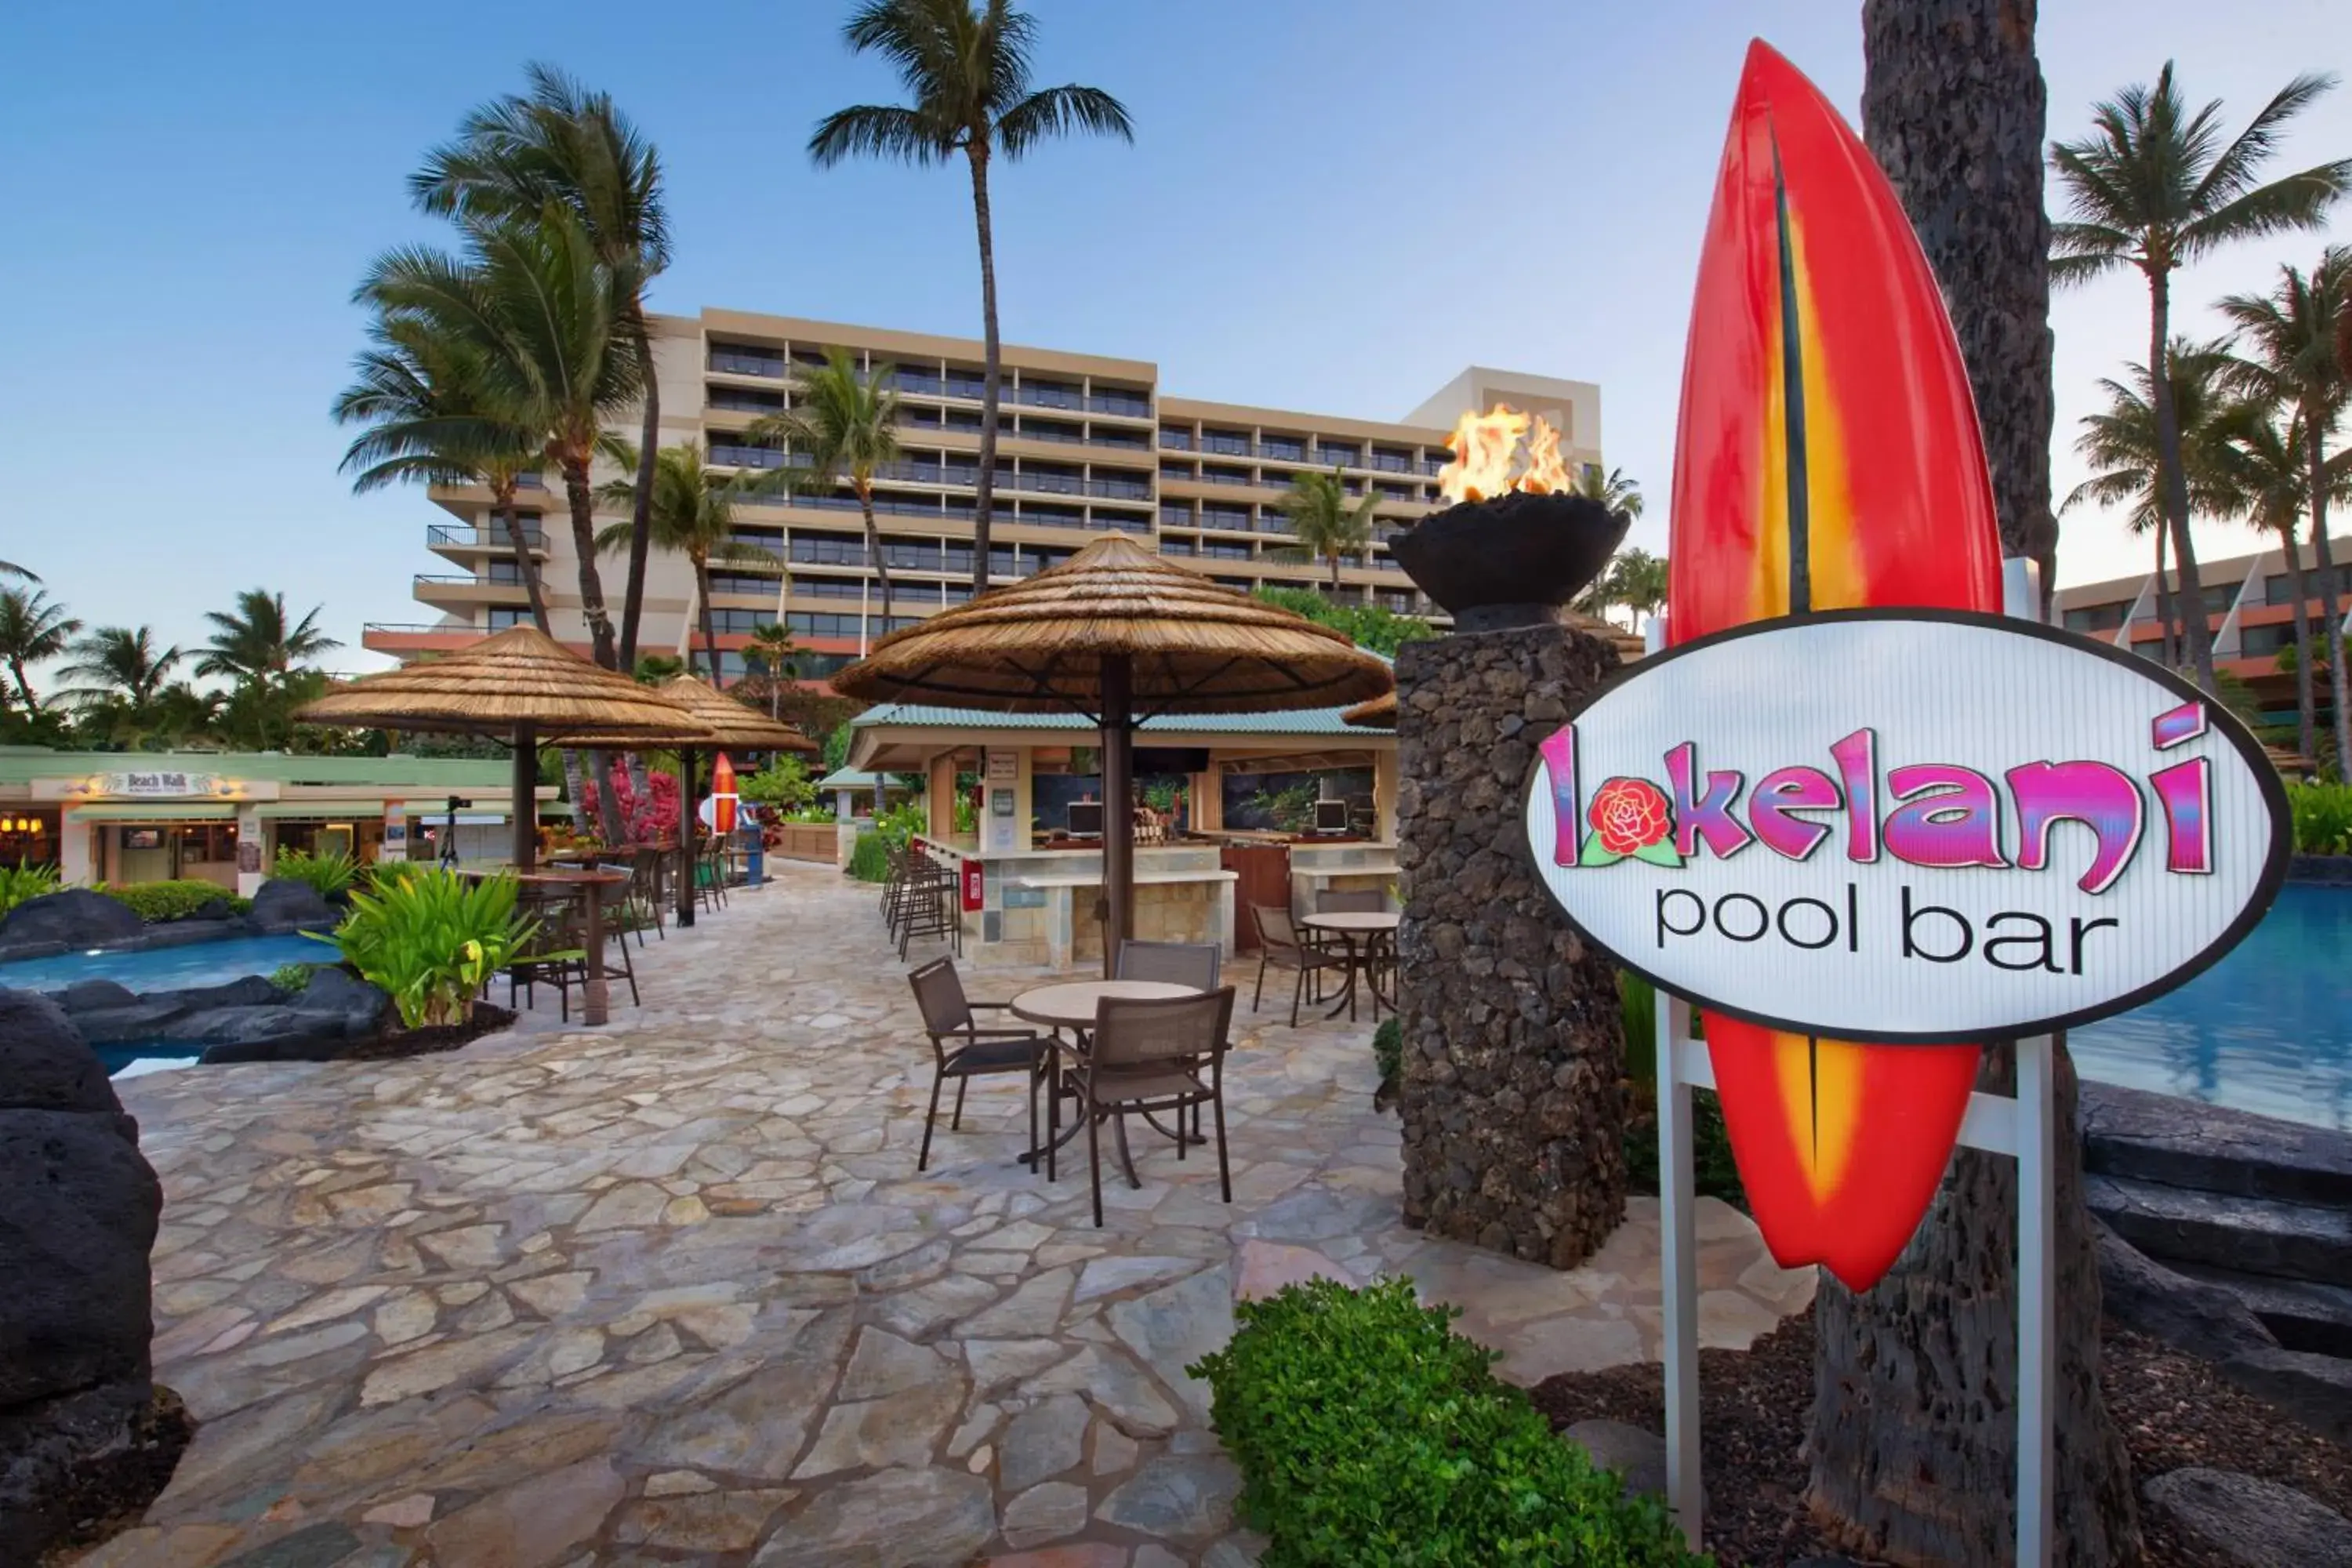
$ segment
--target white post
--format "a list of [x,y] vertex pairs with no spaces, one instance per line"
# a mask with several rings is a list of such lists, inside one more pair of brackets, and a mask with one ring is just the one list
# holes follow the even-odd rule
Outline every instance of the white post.
[[1687,1001],[1656,991],[1655,1066],[1659,1143],[1662,1321],[1668,1505],[1693,1552],[1700,1548],[1703,1521],[1697,1360],[1697,1289],[1694,1135],[1690,1087],[1680,1069],[1680,1044],[1691,1029],[1691,1008]]

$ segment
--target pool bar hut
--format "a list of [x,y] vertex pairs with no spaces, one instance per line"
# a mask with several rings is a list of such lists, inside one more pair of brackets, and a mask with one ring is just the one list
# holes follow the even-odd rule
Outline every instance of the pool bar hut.
[[[51,864],[68,884],[152,882],[176,879],[206,880],[248,897],[259,888],[280,848],[344,853],[362,861],[436,858],[441,837],[454,830],[458,856],[465,862],[503,859],[512,830],[511,771],[506,761],[221,752],[87,752],[0,747],[0,865]],[[553,801],[553,786],[537,787],[540,801]]]
[[[1218,942],[1229,954],[1256,950],[1251,903],[1311,912],[1322,889],[1391,889],[1396,879],[1396,742],[1392,733],[1348,727],[1337,708],[1259,713],[1169,715],[1145,720],[1135,737],[1134,934],[1138,939]],[[855,719],[850,768],[925,776],[929,824],[921,841],[933,856],[978,872],[964,880],[963,949],[971,963],[1087,968],[1099,964],[1102,931],[1092,912],[1102,876],[1103,766],[1094,724],[1076,713],[1014,713],[892,702]]]

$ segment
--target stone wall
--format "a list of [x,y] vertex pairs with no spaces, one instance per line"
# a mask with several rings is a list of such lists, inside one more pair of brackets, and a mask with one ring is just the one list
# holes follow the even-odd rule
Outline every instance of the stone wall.
[[1624,1206],[1622,1034],[1613,967],[1576,936],[1536,876],[1522,815],[1537,745],[1618,665],[1615,651],[1601,640],[1560,626],[1412,642],[1398,658],[1401,889],[1406,905],[1400,938],[1405,1221],[1436,1234],[1568,1269],[1580,1264],[1621,1221]]

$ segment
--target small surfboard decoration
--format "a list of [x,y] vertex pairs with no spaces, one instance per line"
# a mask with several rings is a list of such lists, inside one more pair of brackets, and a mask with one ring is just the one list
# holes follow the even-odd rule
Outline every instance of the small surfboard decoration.
[[[1895,194],[1869,153],[1817,89],[1775,50],[1756,40],[1745,61],[1706,229],[1687,342],[1673,487],[1667,634],[1675,644],[1759,621],[1822,610],[1896,606],[1999,612],[2001,577],[1996,514],[1966,371],[1933,274]],[[1910,1237],[1943,1175],[1979,1069],[1979,1046],[1885,1045],[1816,1037],[1707,1013],[1703,1025],[1733,1152],[1765,1242],[1783,1267],[1820,1263],[1852,1289],[1865,1289],[1887,1271]]]

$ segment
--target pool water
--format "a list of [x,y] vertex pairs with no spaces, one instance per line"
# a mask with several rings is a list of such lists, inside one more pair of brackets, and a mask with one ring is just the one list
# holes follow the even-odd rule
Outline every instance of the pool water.
[[288,963],[334,962],[335,949],[302,935],[282,935],[228,939],[146,952],[88,952],[0,963],[0,987],[54,991],[88,978],[111,980],[139,993],[221,984],[249,975],[268,976]]
[[2081,1076],[2339,1131],[2352,1131],[2352,889],[2289,884],[2258,927],[2208,972],[2139,1009],[2070,1031],[2069,1047]]

